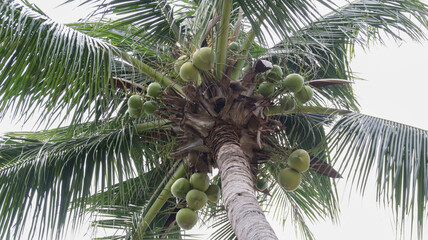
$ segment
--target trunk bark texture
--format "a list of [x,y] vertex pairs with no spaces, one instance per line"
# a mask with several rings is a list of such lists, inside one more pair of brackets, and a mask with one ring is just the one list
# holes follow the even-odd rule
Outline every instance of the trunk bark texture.
[[229,142],[224,142],[217,148],[216,162],[220,172],[222,187],[222,198],[227,214],[229,220],[237,238],[240,240],[271,240],[278,239],[270,225],[267,221],[265,216],[256,198],[250,165],[246,159],[243,151],[237,143]]

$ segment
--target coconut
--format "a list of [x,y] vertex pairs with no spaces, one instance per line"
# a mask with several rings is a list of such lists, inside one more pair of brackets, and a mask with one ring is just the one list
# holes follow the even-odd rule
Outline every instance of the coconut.
[[179,210],[176,215],[176,221],[179,226],[183,229],[188,230],[192,229],[196,224],[198,220],[198,216],[196,212],[189,208],[183,208]]
[[178,73],[180,72],[180,69],[183,64],[189,60],[189,59],[187,55],[183,55],[181,56],[177,59],[176,60],[174,63],[174,70],[177,74]]
[[186,81],[194,81],[194,82],[198,80],[199,73],[197,68],[190,62],[186,62],[181,66],[179,74],[182,79]]
[[313,96],[313,91],[311,87],[309,86],[304,86],[300,91],[295,93],[294,96],[303,104],[311,100]]
[[213,202],[217,202],[220,197],[220,188],[216,185],[210,185],[206,191],[205,192],[209,201]]
[[192,188],[205,192],[208,188],[210,184],[209,183],[209,178],[207,174],[205,173],[194,173],[190,178],[190,183]]
[[238,52],[240,47],[239,43],[235,42],[231,42],[229,46],[229,49],[234,52]]
[[192,57],[192,61],[196,68],[201,69],[199,70],[207,71],[213,68],[214,67],[215,59],[215,54],[210,47],[203,47],[193,53]]
[[282,186],[288,191],[294,191],[300,185],[301,179],[301,174],[298,172],[290,168],[285,168],[281,170],[278,177],[278,180],[281,186]]
[[277,65],[273,65],[272,69],[267,72],[267,80],[273,82],[277,82],[281,80],[283,75],[283,73],[281,67]]
[[186,194],[190,191],[191,188],[189,180],[185,178],[178,178],[173,184],[171,188],[171,194],[177,198],[184,199],[186,198]]
[[144,101],[143,107],[145,112],[149,114],[155,113],[153,112],[157,109],[157,105],[155,101],[146,101],[145,103]]
[[134,118],[137,118],[141,116],[142,112],[142,108],[138,109],[137,108],[133,108],[129,107],[128,110],[130,116]]
[[133,95],[129,98],[127,103],[129,108],[140,109],[143,107],[143,102],[140,95]]
[[186,200],[188,207],[194,210],[199,210],[205,206],[207,202],[208,199],[206,194],[203,192],[196,189],[191,189],[186,195]]
[[151,82],[153,83],[150,83],[147,89],[147,94],[152,97],[158,97],[160,96],[162,92],[162,88],[160,84],[156,82]]
[[288,166],[293,169],[301,173],[306,171],[309,169],[310,163],[310,157],[308,153],[308,152],[303,149],[298,149],[291,153],[288,159]]
[[301,90],[302,89],[304,80],[302,76],[298,74],[294,73],[295,74],[290,74],[286,76],[287,77],[282,80],[282,85],[288,89],[290,91],[295,93]]
[[268,82],[264,82],[259,85],[258,92],[265,97],[269,97],[273,94],[275,89],[274,84]]
[[289,96],[285,96],[280,99],[279,98],[280,107],[281,107],[283,111],[290,111],[294,109],[295,107],[295,102],[293,98]]

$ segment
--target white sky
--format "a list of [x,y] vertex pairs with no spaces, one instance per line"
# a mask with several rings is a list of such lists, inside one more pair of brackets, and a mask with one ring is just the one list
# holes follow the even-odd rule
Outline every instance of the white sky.
[[[428,85],[427,69],[428,65],[426,58],[428,54],[428,40],[421,44],[409,41],[398,44],[392,41],[387,41],[386,46],[376,45],[370,47],[369,51],[365,52],[360,48],[356,48],[356,55],[351,64],[352,69],[362,78],[368,81],[358,81],[355,85],[355,89],[362,107],[362,113],[388,119],[418,127],[424,129],[428,129],[428,118],[426,94]],[[345,179],[338,182],[341,205],[340,225],[333,225],[329,222],[321,222],[311,225],[311,229],[318,240],[326,240],[395,239],[394,220],[390,209],[377,206],[374,193],[375,187],[374,180],[372,187],[368,187],[366,194],[363,199],[359,194],[354,193],[349,197],[349,188],[345,188]],[[81,9],[74,11],[67,10],[70,6],[54,9],[55,4],[48,0],[32,0],[53,19],[62,22],[69,22],[86,16],[87,12]],[[272,220],[271,222],[280,239],[296,239],[294,227],[288,224],[284,233]],[[0,132],[32,129],[31,125],[24,126],[13,124],[11,120],[5,119],[0,125]],[[85,235],[85,227],[70,239],[78,239],[83,240],[90,239],[90,235]],[[424,236],[428,236],[428,227],[426,227]],[[407,235],[406,240],[411,238]]]

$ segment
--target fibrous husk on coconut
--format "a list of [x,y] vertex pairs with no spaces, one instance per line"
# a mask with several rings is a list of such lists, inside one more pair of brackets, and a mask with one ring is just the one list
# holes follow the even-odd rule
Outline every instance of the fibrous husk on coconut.
[[197,81],[199,76],[199,72],[197,68],[190,62],[186,62],[181,66],[179,74],[182,79],[186,81],[195,82]]
[[213,68],[214,67],[215,59],[215,54],[210,47],[202,47],[193,53],[192,58],[192,62],[196,68],[201,69],[199,70],[207,71]]
[[269,82],[263,82],[259,85],[258,92],[265,97],[269,97],[273,95],[275,88],[274,84],[273,84]]
[[155,101],[146,101],[145,103],[144,101],[143,107],[145,112],[149,114],[155,113],[153,112],[157,109],[157,105]]
[[291,153],[288,159],[288,166],[293,169],[301,173],[306,171],[309,169],[310,163],[310,157],[308,153],[308,152],[303,149],[298,149]]
[[210,185],[206,191],[205,192],[209,201],[213,202],[217,202],[220,196],[220,187],[219,189],[218,185]]
[[205,193],[201,191],[196,189],[191,189],[186,195],[186,200],[188,207],[194,210],[199,210],[205,206],[207,202],[208,199],[206,194]]
[[189,180],[185,178],[178,178],[174,183],[171,188],[171,194],[177,198],[184,199],[186,198],[186,194],[190,191],[191,188]]
[[140,95],[133,95],[129,98],[127,103],[129,108],[140,109],[143,107],[143,102]]
[[285,168],[281,170],[278,177],[278,180],[281,186],[282,186],[288,191],[293,191],[297,189],[300,184],[301,180],[301,174],[298,172],[290,168]]
[[304,80],[302,76],[298,74],[294,73],[286,76],[282,81],[282,85],[288,89],[290,91],[295,93],[301,90],[303,87]]
[[176,221],[179,226],[183,229],[188,230],[192,229],[196,224],[198,220],[198,216],[196,212],[193,210],[189,208],[183,208],[179,210],[176,215]]
[[190,180],[191,187],[200,191],[205,192],[208,188],[210,184],[209,183],[209,178],[207,174],[205,173],[195,173],[191,175]]
[[156,82],[151,82],[153,83],[150,83],[147,89],[147,94],[152,97],[158,97],[160,96],[162,92],[162,88],[160,84]]
[[290,111],[294,109],[295,107],[295,102],[293,98],[289,96],[285,96],[279,99],[280,106],[283,111]]
[[304,86],[300,91],[295,93],[294,96],[303,104],[311,100],[313,96],[313,91],[311,87],[309,86]]

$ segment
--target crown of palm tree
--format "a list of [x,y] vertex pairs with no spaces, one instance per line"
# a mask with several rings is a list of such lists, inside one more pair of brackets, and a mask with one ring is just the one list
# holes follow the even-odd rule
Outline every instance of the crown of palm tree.
[[[334,1],[195,0],[191,1],[136,0],[84,1],[97,7],[94,14],[85,21],[65,25],[54,22],[33,4],[5,0],[0,2],[0,118],[8,111],[24,122],[34,115],[38,117],[38,125],[51,130],[5,133],[0,139],[0,239],[20,239],[26,223],[31,225],[30,238],[46,239],[47,235],[59,238],[69,223],[75,226],[88,214],[95,215],[93,226],[123,230],[107,239],[182,238],[186,236],[176,223],[176,212],[186,204],[170,195],[171,186],[177,178],[188,177],[194,172],[210,172],[217,167],[221,170],[213,172],[211,183],[223,187],[223,203],[210,203],[197,213],[204,223],[212,222],[216,230],[211,239],[232,239],[239,235],[227,198],[231,174],[222,168],[222,147],[228,143],[239,144],[247,170],[245,178],[258,204],[281,220],[288,214],[306,239],[314,239],[306,221],[337,220],[339,211],[335,179],[341,177],[340,172],[348,172],[355,188],[364,189],[369,175],[373,170],[377,173],[378,198],[386,204],[392,203],[400,224],[408,217],[415,219],[420,240],[422,236],[428,194],[427,153],[428,131],[359,113],[359,105],[353,93],[353,76],[349,63],[355,45],[363,46],[373,40],[382,42],[384,35],[401,41],[402,33],[416,40],[426,39],[423,31],[428,27],[428,6],[419,1],[355,1],[338,7]],[[268,80],[273,65],[279,65],[285,74],[298,73],[306,78],[305,85],[314,90],[314,97],[307,103],[296,101],[296,109],[285,111],[277,99],[294,95],[278,83],[272,96],[257,94],[260,83]],[[290,193],[277,183],[278,170],[287,166],[287,157],[296,149],[306,149],[311,155],[310,170],[304,173],[300,188]],[[213,69],[198,72],[201,77],[193,82],[186,81],[174,69],[179,57],[185,55],[190,60],[195,50],[207,46],[213,49],[216,61]],[[159,107],[154,114],[139,113],[137,118],[131,116],[126,103],[131,95],[139,95],[146,101],[155,101]],[[148,84],[158,82],[164,87],[162,97],[152,97],[147,94]],[[267,181],[267,189],[256,189],[257,178]],[[237,52],[228,48],[231,42],[240,43]],[[322,14],[320,8],[327,8],[331,13]],[[57,119],[61,126],[51,126]]]

